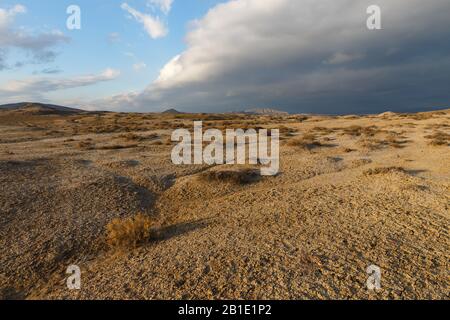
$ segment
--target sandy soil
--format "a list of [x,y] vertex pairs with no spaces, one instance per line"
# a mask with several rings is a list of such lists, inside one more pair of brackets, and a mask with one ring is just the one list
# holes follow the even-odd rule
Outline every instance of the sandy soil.
[[[448,299],[450,290],[449,257],[450,248],[449,227],[450,155],[449,150],[450,110],[419,114],[384,114],[379,116],[311,117],[290,116],[278,117],[223,115],[149,115],[104,113],[98,114],[58,115],[8,111],[0,111],[0,299],[378,299]],[[228,169],[224,167],[190,166],[174,166],[170,160],[171,145],[167,140],[174,127],[192,127],[193,119],[202,119],[211,127],[253,127],[282,128],[281,174],[244,185],[225,181],[210,181],[200,178],[204,172]],[[126,249],[110,248],[105,241],[105,227],[115,218],[134,217],[139,211],[154,219],[160,238]],[[80,265],[82,272],[82,290],[70,292],[66,286],[66,268],[72,264]],[[377,292],[368,291],[366,268],[374,263],[382,269],[381,290]],[[295,144],[306,134],[315,135],[317,144],[304,146]]]

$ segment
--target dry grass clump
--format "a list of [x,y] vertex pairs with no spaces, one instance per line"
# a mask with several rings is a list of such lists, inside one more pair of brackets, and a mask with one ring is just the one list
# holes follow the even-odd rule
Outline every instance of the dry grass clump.
[[368,158],[359,158],[361,159],[356,159],[351,162],[354,167],[359,167],[367,165],[372,163],[372,160]]
[[392,173],[406,173],[406,171],[404,168],[400,167],[381,167],[377,168],[372,168],[365,171],[364,174],[369,176],[372,175],[376,175]]
[[[292,136],[296,136],[298,132],[295,128],[285,126],[281,126],[280,129],[281,136],[282,135],[284,135],[292,137]],[[257,130],[263,129],[265,128],[259,127],[258,127],[254,129]],[[268,131],[269,136],[271,133],[271,131]]]
[[361,147],[367,149],[371,151],[378,150],[386,146],[387,143],[384,141],[378,139],[362,138],[358,143]]
[[135,148],[139,146],[136,144],[120,145],[122,144],[116,144],[114,145],[110,145],[102,146],[95,148],[98,150],[113,150],[128,149]]
[[138,135],[134,133],[129,133],[125,134],[122,134],[118,137],[124,139],[128,141],[140,141],[145,140],[145,137]]
[[77,143],[77,148],[79,149],[90,150],[94,149],[94,144],[90,141],[81,141]]
[[302,149],[309,150],[323,146],[321,142],[317,140],[315,135],[310,133],[306,133],[308,134],[304,134],[301,138],[295,139],[290,140],[288,143],[289,146],[293,146],[298,147]]
[[436,131],[438,132],[435,132],[431,135],[426,136],[425,138],[429,140],[429,145],[436,146],[446,146],[450,145],[450,134],[445,133],[441,131]]
[[385,141],[387,145],[388,145],[395,148],[404,148],[404,145],[409,141],[405,140],[399,140],[397,135],[393,134],[391,134],[387,136]]
[[375,126],[363,127],[355,125],[356,126],[352,126],[345,128],[342,129],[344,135],[357,136],[363,136],[361,135],[372,137],[376,135],[377,134],[382,132],[379,128]]
[[127,134],[123,134],[119,135],[119,138],[126,139],[124,140],[131,141],[139,142],[141,141],[155,139],[159,137],[157,134],[151,134],[148,136],[144,136],[133,133],[125,133]]
[[154,224],[153,220],[140,212],[137,216],[120,219],[118,218],[111,221],[106,227],[106,241],[109,246],[119,248],[135,248],[139,245],[156,238],[156,232],[152,228]]
[[316,132],[321,135],[329,135],[335,132],[333,128],[321,127],[317,126],[312,129],[312,131]]
[[435,114],[432,112],[427,112],[423,113],[407,114],[402,115],[404,116],[402,117],[406,117],[411,119],[420,121],[421,120],[428,120],[434,118]]
[[204,180],[211,182],[228,182],[236,184],[243,185],[253,183],[259,180],[261,176],[259,171],[254,169],[243,169],[239,170],[233,170],[213,171],[209,171],[202,173],[201,178]]

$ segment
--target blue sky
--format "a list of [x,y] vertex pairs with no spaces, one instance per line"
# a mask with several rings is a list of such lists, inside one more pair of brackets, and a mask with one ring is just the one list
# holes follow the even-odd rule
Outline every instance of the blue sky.
[[[369,29],[366,22],[374,18],[368,10],[373,4],[372,0],[167,0],[81,0],[77,1],[53,0],[0,0],[0,104],[22,101],[36,101],[59,104],[87,109],[147,112],[175,108],[181,111],[210,112],[237,111],[256,107],[281,109],[294,113],[375,113],[387,111],[414,111],[450,107],[450,18],[450,2],[446,0],[423,1],[419,0],[377,0],[380,28]],[[68,30],[66,8],[74,3],[81,8],[81,30]]]
[[[120,71],[120,76],[113,81],[52,93],[50,97],[59,101],[74,99],[81,95],[87,100],[129,91],[141,91],[158,76],[159,71],[171,58],[184,50],[185,46],[184,38],[189,27],[189,22],[202,16],[218,1],[207,0],[185,1],[174,1],[167,16],[155,7],[150,7],[147,0],[130,0],[126,2],[132,7],[141,12],[159,16],[167,25],[169,32],[165,38],[153,39],[148,35],[141,24],[130,18],[128,13],[120,7],[125,1],[109,0],[81,0],[75,1],[57,0],[22,0],[20,1],[0,1],[0,8],[11,8],[18,4],[26,6],[26,13],[15,15],[14,27],[27,29],[34,34],[59,30],[69,38],[68,42],[57,46],[54,49],[57,55],[53,62],[44,64],[28,64],[19,68],[13,67],[0,71],[0,82],[16,79],[42,76],[39,72],[43,70],[51,71],[54,77],[68,77],[98,73],[108,68]],[[68,15],[65,10],[74,3],[81,8],[81,30],[68,30],[65,25]],[[23,51],[12,49],[8,57],[12,64],[24,57]],[[137,71],[134,66],[142,68]]]

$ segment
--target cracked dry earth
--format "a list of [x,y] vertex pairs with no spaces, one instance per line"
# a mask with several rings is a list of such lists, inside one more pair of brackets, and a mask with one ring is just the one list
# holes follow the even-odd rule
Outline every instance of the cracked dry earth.
[[[126,131],[134,131],[139,115],[111,114],[66,116],[58,115],[0,116],[0,294],[3,299],[437,299],[449,299],[449,200],[450,156],[448,144],[431,145],[429,136],[437,132],[445,136],[450,133],[450,111],[446,111],[416,115],[389,114],[364,117],[325,117],[261,119],[267,128],[289,127],[293,133],[282,136],[280,174],[275,177],[265,177],[248,185],[199,179],[203,172],[221,170],[225,167],[175,166],[170,161],[171,145],[164,142],[172,131],[164,126],[175,121],[154,115],[135,132],[143,138],[132,144],[124,144],[119,132],[83,132],[82,126],[92,126],[91,120],[124,119]],[[148,215],[158,223],[162,237],[128,250],[116,250],[105,245],[105,227],[113,218],[133,216],[139,212]],[[66,268],[72,264],[80,266],[82,273],[82,290],[70,292],[66,287]],[[366,267],[377,264],[381,269],[381,291],[371,292],[366,289]],[[290,142],[312,131],[322,143],[313,148],[301,148]],[[355,132],[355,126],[378,128],[369,134]],[[82,140],[94,144],[93,148],[79,147]],[[121,148],[101,148],[119,143]],[[392,135],[403,141],[392,143]],[[189,126],[193,125],[189,118],[183,122]]]

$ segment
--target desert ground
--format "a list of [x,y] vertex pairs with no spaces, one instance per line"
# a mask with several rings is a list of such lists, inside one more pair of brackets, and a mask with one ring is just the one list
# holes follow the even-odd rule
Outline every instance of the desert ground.
[[[450,290],[449,258],[450,132],[450,110],[411,114],[387,113],[369,116],[198,114],[64,113],[33,106],[20,109],[0,111],[0,299],[448,299]],[[193,128],[193,120],[203,120],[206,128],[264,128],[281,130],[280,173],[272,177],[247,177],[251,168],[239,166],[173,165],[170,155],[173,145],[169,138],[174,128]],[[74,263],[82,270],[82,290],[68,290],[66,268]],[[381,269],[381,290],[368,291],[366,267],[377,264]]]

